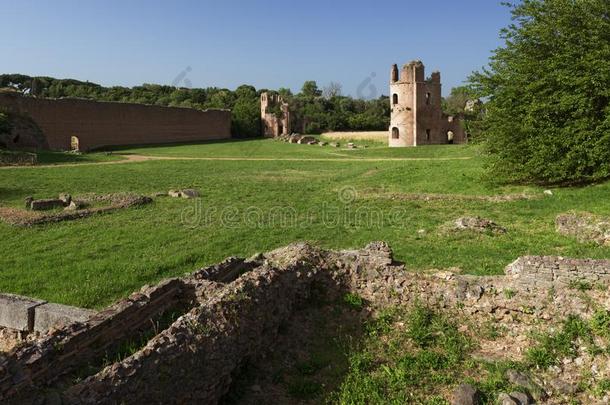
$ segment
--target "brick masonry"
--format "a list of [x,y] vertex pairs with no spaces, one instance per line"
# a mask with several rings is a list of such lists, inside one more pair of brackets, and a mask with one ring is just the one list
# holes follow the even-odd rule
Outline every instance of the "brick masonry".
[[[84,151],[109,146],[192,142],[230,138],[231,114],[229,110],[207,110],[203,111],[195,109],[112,102],[100,102],[82,99],[42,99],[24,96],[14,93],[0,93],[0,109],[12,113],[29,117],[37,124],[46,138],[47,145],[38,145],[53,150],[72,150],[72,137],[78,137],[78,149]],[[20,145],[7,145],[15,148]]]
[[599,283],[607,284],[610,283],[610,260],[574,259],[552,256],[526,256],[518,259],[506,267],[506,274],[514,279],[516,283],[528,288],[550,288],[556,286],[568,286],[572,283],[577,282],[585,282],[593,285]]
[[[218,403],[229,390],[235,374],[248,359],[254,360],[274,345],[280,325],[289,319],[295,308],[303,308],[313,291],[324,290],[339,297],[351,290],[375,306],[396,305],[419,301],[434,305],[460,307],[469,313],[522,314],[526,306],[533,320],[552,319],[560,314],[589,311],[590,307],[581,303],[571,289],[563,288],[568,280],[584,278],[609,284],[610,262],[542,257],[524,257],[507,267],[507,276],[479,277],[442,272],[431,274],[410,272],[392,260],[392,252],[386,244],[377,241],[362,249],[335,252],[322,250],[304,243],[295,244],[245,260],[232,258],[179,279],[167,280],[154,287],[147,287],[81,323],[76,323],[53,332],[42,339],[14,349],[0,364],[0,403],[42,403],[46,400],[71,404],[157,403]],[[110,350],[149,325],[162,313],[174,309],[181,314],[170,325],[155,331],[134,354],[109,365],[99,359],[116,358]],[[92,370],[86,377],[74,380],[74,372],[86,366]],[[554,299],[548,298],[548,286],[558,287]],[[508,289],[518,290],[517,298],[501,293]]]

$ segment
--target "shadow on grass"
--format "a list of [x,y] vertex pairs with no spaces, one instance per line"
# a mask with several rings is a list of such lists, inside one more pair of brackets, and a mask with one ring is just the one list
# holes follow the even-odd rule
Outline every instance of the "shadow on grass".
[[226,144],[241,143],[264,140],[270,138],[258,137],[251,138],[234,138],[202,141],[190,142],[177,142],[165,143],[143,144],[139,144],[115,146],[103,147],[95,150],[98,151],[114,151],[118,152],[126,150],[139,149],[152,149],[162,147],[185,146],[207,145],[212,144]]
[[35,190],[34,189],[14,188],[8,188],[0,187],[0,201],[5,200],[12,200],[21,198],[25,198],[25,197],[33,194]]
[[39,151],[41,152],[37,152],[38,162],[39,165],[74,163],[93,163],[102,161],[119,160],[121,157],[112,157],[114,156],[100,153],[88,154],[86,153],[80,154],[68,152]]

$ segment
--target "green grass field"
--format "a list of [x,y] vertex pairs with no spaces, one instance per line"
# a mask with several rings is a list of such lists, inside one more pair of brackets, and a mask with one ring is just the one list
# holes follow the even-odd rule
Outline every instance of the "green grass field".
[[[92,192],[101,193],[128,192],[148,194],[173,188],[195,187],[203,192],[200,201],[159,197],[151,205],[75,221],[23,229],[0,224],[0,291],[27,295],[61,303],[98,309],[146,284],[195,270],[231,255],[248,256],[302,239],[330,248],[357,248],[373,240],[386,240],[393,248],[397,258],[414,271],[455,266],[471,274],[501,274],[505,266],[520,255],[533,254],[610,258],[610,248],[582,244],[554,232],[555,215],[573,209],[610,216],[610,183],[580,188],[556,189],[553,196],[544,196],[540,188],[512,186],[502,187],[483,182],[483,160],[475,146],[430,146],[411,149],[389,149],[379,144],[351,151],[338,148],[286,144],[268,139],[123,149],[112,155],[84,155],[82,163],[120,159],[116,153],[195,159],[191,160],[153,160],[120,164],[18,168],[0,169],[0,205],[20,207],[28,194],[43,199],[65,191],[75,195]],[[441,232],[442,225],[464,215],[479,215],[493,220],[509,229],[505,235]],[[386,198],[390,195],[429,193],[489,196],[524,192],[540,198],[508,202],[469,201],[462,199],[415,201]],[[55,156],[53,163],[60,163],[63,158]]]

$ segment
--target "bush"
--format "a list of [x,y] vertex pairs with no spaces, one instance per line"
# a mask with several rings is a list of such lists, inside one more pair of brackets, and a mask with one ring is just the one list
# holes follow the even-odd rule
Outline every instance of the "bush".
[[489,98],[482,124],[485,148],[490,158],[490,169],[493,176],[505,181],[561,184],[596,181],[610,176],[610,66],[610,3],[606,0],[525,0],[511,7],[514,23],[501,31],[501,37],[506,41],[505,45],[494,51],[488,68],[471,76],[471,82],[481,95]]

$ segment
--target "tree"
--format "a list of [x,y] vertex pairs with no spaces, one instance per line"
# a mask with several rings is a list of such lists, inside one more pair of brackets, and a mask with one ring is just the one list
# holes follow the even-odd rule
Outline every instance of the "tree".
[[322,92],[318,89],[317,83],[314,81],[307,81],[303,84],[302,88],[301,93],[300,95],[307,98],[315,98],[321,96]]
[[260,106],[259,97],[254,86],[242,85],[236,89],[234,93],[236,100],[232,108],[232,132],[235,137],[255,137],[261,135]]
[[488,97],[482,123],[485,149],[490,158],[489,170],[492,175],[505,181],[547,183],[567,183],[596,181],[610,176],[610,45],[610,2],[606,0],[524,0],[517,5],[510,5],[514,23],[500,32],[506,44],[494,51],[488,67],[481,72],[474,73],[470,80],[481,96]]
[[[239,137],[260,136],[260,94],[266,90],[257,90],[251,85],[241,85],[234,91],[212,87],[208,88],[180,88],[166,85],[146,84],[130,88],[117,86],[113,87],[104,87],[97,84],[69,79],[58,79],[47,77],[33,77],[22,75],[0,75],[0,87],[6,87],[26,93],[32,88],[32,82],[36,82],[36,93],[41,97],[76,97],[106,101],[141,103],[153,105],[186,107],[198,109],[217,108],[232,110],[232,131],[234,136]],[[330,83],[333,91],[327,92],[328,98],[323,98],[315,80],[304,83],[302,92],[295,96],[289,89],[281,88],[276,92],[268,90],[271,94],[279,94],[290,107],[292,127],[295,131],[314,133],[332,130],[385,130],[389,124],[389,103],[387,98],[366,101],[340,96],[340,85]],[[268,111],[281,118],[283,114],[280,104],[276,104]]]
[[323,90],[323,97],[327,99],[332,99],[330,98],[341,96],[342,94],[342,85],[336,82],[331,81]]
[[484,110],[483,105],[476,93],[471,86],[458,86],[451,89],[450,95],[442,100],[442,111],[449,115],[460,117],[462,125],[468,136],[469,141],[479,141],[481,132],[481,122],[483,118]]
[[443,111],[450,115],[457,115],[464,114],[467,102],[471,100],[477,99],[476,93],[470,87],[466,86],[458,86],[451,89],[451,93],[448,97],[443,99]]

